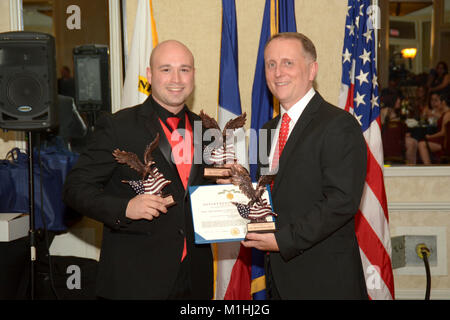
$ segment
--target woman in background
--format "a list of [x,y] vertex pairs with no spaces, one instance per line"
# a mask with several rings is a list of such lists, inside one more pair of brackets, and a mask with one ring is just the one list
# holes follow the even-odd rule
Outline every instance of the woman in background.
[[448,67],[445,61],[440,61],[437,65],[435,70],[431,70],[430,75],[428,81],[429,93],[435,93],[447,95],[450,93],[450,77],[448,73]]
[[440,101],[439,106],[437,110],[439,112],[440,116],[437,122],[437,133],[429,135],[430,134],[425,135],[425,139],[418,143],[418,151],[423,163],[427,165],[431,164],[431,160],[430,156],[432,152],[433,153],[439,152],[443,150],[443,145],[445,140],[446,132],[446,125],[450,120],[450,100],[448,95],[440,95]]
[[[382,126],[382,131],[387,130],[389,122],[396,121],[401,121],[401,95],[399,92],[393,91],[389,89],[382,90],[381,97],[382,107],[380,113],[381,122]],[[417,153],[417,148],[418,144],[416,139],[413,138],[409,132],[407,132],[404,137],[405,153],[406,164],[415,164],[417,161],[416,157]]]

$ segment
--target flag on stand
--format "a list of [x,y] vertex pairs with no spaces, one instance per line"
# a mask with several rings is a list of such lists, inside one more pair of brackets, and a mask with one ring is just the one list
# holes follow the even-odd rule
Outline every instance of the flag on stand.
[[342,79],[339,106],[354,115],[360,124],[366,141],[368,158],[366,181],[358,213],[355,218],[356,233],[360,250],[367,287],[370,299],[394,299],[394,283],[391,262],[391,245],[389,227],[389,220],[383,175],[383,154],[380,125],[380,113],[376,67],[375,16],[377,12],[368,0],[348,0],[348,11],[346,19],[345,34],[342,58]]
[[220,127],[223,128],[227,121],[241,115],[242,112],[241,107],[238,72],[238,45],[237,30],[236,13],[235,0],[222,0],[222,28],[221,51],[219,82],[219,99],[218,122]]
[[[219,86],[218,124],[222,129],[228,121],[242,114],[239,88],[238,67],[238,45],[235,0],[222,0],[222,30]],[[245,264],[245,258],[237,259],[240,251],[240,242],[230,242],[226,243],[213,244],[214,260],[214,272],[215,276],[214,283],[214,300],[249,299],[250,293],[250,289],[245,286],[250,284],[250,263]],[[236,154],[241,164],[245,164],[245,159],[237,152]],[[243,142],[245,151],[245,135],[243,135],[244,140]],[[233,272],[233,281],[229,281]],[[239,152],[239,147],[235,149]]]
[[[279,32],[296,32],[296,24],[294,0],[266,0],[262,25],[254,79],[252,94],[252,107],[251,128],[257,132],[269,120],[278,115],[279,111],[279,103],[272,95],[267,87],[266,83],[264,61],[264,46],[271,36]],[[254,300],[262,300],[266,298],[265,285],[264,256],[264,252],[255,249],[251,249],[251,293]],[[252,136],[250,139],[250,148],[249,152],[250,166],[250,172],[253,180],[256,180],[258,143],[258,137]]]
[[141,103],[147,98],[150,93],[150,86],[148,83],[146,75],[146,69],[149,65],[149,61],[151,52],[158,42],[155,23],[153,16],[152,0],[139,0],[138,4],[130,53],[128,57],[121,103],[122,108],[136,105]]
[[[264,60],[264,48],[266,43],[270,38],[270,37],[278,32],[277,6],[278,2],[277,0],[266,0],[261,30],[260,39],[255,70],[254,82],[252,89],[252,101],[251,124],[251,128],[253,132],[259,132],[258,130],[268,121],[273,118],[278,111],[274,108],[273,97],[266,84]],[[258,144],[259,136],[250,136],[249,147],[249,152],[250,174],[253,181],[256,181],[257,168]]]

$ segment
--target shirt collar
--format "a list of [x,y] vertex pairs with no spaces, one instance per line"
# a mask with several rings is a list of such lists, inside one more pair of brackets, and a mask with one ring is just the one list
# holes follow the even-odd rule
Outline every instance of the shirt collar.
[[153,102],[152,104],[154,110],[158,116],[169,129],[171,128],[167,124],[167,118],[172,117],[176,117],[180,118],[180,122],[179,123],[178,128],[185,128],[185,116],[187,108],[186,104],[179,113],[175,114],[174,114],[163,107],[150,96]]
[[280,107],[281,117],[287,112],[292,122],[291,128],[294,126],[300,117],[302,113],[316,92],[312,87],[305,95],[288,110],[285,110],[281,104]]

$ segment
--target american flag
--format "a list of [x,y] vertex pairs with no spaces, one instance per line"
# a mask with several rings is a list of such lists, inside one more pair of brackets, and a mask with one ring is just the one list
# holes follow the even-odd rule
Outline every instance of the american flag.
[[383,154],[380,125],[380,113],[376,67],[376,15],[379,11],[378,7],[371,4],[370,0],[348,0],[348,10],[346,18],[345,34],[342,58],[342,81],[339,102],[340,107],[353,114],[360,124],[367,144],[367,152],[368,156],[366,181],[358,213],[355,218],[356,233],[360,250],[367,287],[370,299],[394,299],[394,283],[391,262],[391,245],[389,227],[389,221],[383,176]]
[[271,207],[268,203],[267,200],[263,199],[263,205],[259,205],[258,202],[251,206],[244,204],[233,202],[233,203],[237,208],[239,213],[243,218],[251,220],[255,220],[263,218],[267,216],[273,215],[276,216],[276,214],[272,211]]
[[153,178],[150,174],[146,180],[128,181],[128,183],[133,189],[137,194],[156,194],[156,195],[160,194],[163,188],[172,182],[170,180],[166,180],[162,174],[158,170],[155,166],[152,170]]
[[209,159],[209,161],[216,165],[222,165],[226,163],[234,163],[236,158],[235,153],[234,144],[232,140],[229,144],[228,139],[225,147],[226,147],[225,151],[223,146],[220,147],[211,151],[211,155]]

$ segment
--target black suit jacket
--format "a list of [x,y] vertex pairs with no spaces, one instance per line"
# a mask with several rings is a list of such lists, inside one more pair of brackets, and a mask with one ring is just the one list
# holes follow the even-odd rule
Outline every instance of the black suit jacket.
[[[365,180],[367,152],[360,125],[350,114],[328,103],[316,92],[297,122],[288,139],[279,162],[279,169],[274,182],[272,197],[274,210],[278,215],[276,223],[277,229],[275,235],[280,251],[270,254],[270,266],[276,286],[282,299],[365,299],[367,295],[359,250],[355,233],[354,216],[358,210]],[[280,115],[264,125],[263,129],[275,129],[280,118]],[[268,146],[271,142],[269,137]]]
[[[194,296],[200,299],[210,299],[212,295],[212,253],[209,245],[195,245],[188,193],[184,188],[177,172],[176,166],[171,160],[171,147],[162,129],[157,116],[152,106],[156,102],[150,97],[141,105],[121,110],[113,115],[106,116],[97,120],[95,132],[86,152],[81,155],[77,163],[67,177],[64,189],[64,201],[77,211],[104,224],[102,244],[97,283],[97,294],[102,297],[118,299],[166,299],[173,288],[179,270],[185,235],[187,239],[187,259],[192,273]],[[151,221],[143,220],[132,221],[124,216],[128,201],[136,195],[132,188],[121,180],[138,180],[142,178],[137,172],[126,165],[117,163],[111,154],[115,148],[136,153],[142,161],[145,148],[155,137],[159,131],[160,137],[159,146],[152,154],[159,170],[171,183],[162,191],[172,194],[177,204],[169,208],[167,213]],[[192,164],[188,185],[204,184],[203,164]],[[201,137],[196,136],[194,131],[194,147],[197,152],[201,149]],[[193,122],[201,119],[191,111],[187,113],[193,129]]]

